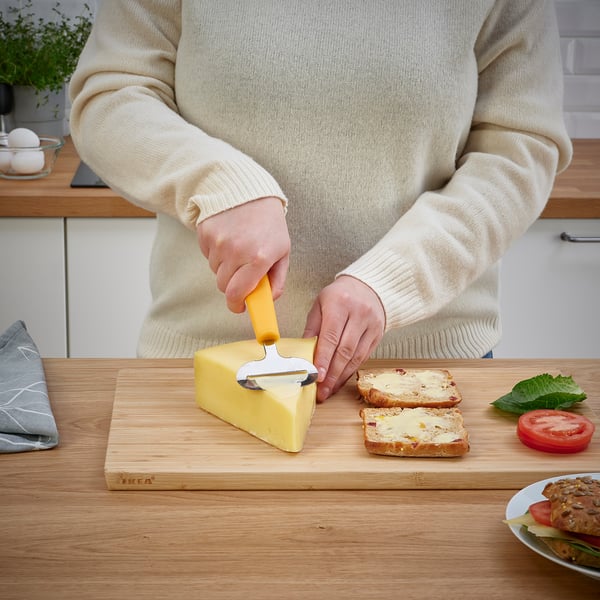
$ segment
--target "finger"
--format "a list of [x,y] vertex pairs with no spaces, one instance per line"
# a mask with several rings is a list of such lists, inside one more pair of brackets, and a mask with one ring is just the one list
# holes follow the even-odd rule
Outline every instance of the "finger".
[[224,262],[220,263],[215,272],[216,276],[216,283],[217,289],[223,293],[225,293],[233,275],[234,271],[232,271],[232,265]]
[[[318,380],[320,383],[318,393],[318,399],[324,399],[331,395],[337,376],[331,369],[331,364],[334,356],[339,349],[338,347],[342,339],[349,317],[347,312],[336,312],[334,316],[323,315],[315,353],[315,365],[319,372]],[[342,352],[346,352],[348,345],[346,341],[346,345]],[[341,370],[338,363],[337,368]]]
[[228,307],[233,312],[239,313],[245,311],[245,300],[250,293],[255,289],[262,278],[267,272],[266,267],[255,264],[246,263],[238,267],[230,277],[224,290]]
[[202,232],[202,222],[196,226],[196,236],[199,248],[204,256],[208,259],[209,251],[209,246]]
[[217,274],[222,263],[227,261],[223,260],[224,256],[222,251],[218,247],[205,244],[201,249],[203,254],[207,260],[209,267],[213,273]]
[[274,264],[269,271],[269,278],[274,300],[280,298],[283,293],[289,267],[289,255],[286,256]]
[[197,239],[199,247],[202,253],[208,260],[212,271],[216,273],[216,269],[221,261],[219,257],[219,249],[222,245],[222,241],[216,240],[211,232],[210,219],[199,224],[196,229]]
[[[331,393],[334,394],[341,389],[349,379],[369,357],[371,353],[378,343],[379,338],[372,335],[371,331],[367,330],[361,337],[353,355],[346,363],[341,372],[337,377],[331,388]],[[335,365],[336,359],[336,355],[331,363]]]
[[304,330],[302,337],[306,338],[318,336],[321,330],[322,316],[320,302],[316,300],[308,313]]
[[329,361],[326,374],[319,387],[317,394],[319,400],[323,401],[335,392],[338,388],[338,381],[343,376],[346,371],[348,366],[352,361],[356,351],[360,338],[357,338],[348,321],[341,335],[335,351]]

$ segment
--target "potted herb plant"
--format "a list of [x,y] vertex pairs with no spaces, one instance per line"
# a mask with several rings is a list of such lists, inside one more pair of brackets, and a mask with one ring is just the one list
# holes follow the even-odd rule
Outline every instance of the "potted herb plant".
[[12,85],[14,99],[13,108],[13,121],[15,126],[28,127],[39,133],[62,136],[64,132],[66,86],[77,64],[78,59],[90,32],[93,20],[93,14],[88,4],[83,4],[83,14],[73,17],[65,15],[58,0],[51,9],[51,16],[45,19],[37,15],[31,0],[25,0],[0,11],[0,84]]

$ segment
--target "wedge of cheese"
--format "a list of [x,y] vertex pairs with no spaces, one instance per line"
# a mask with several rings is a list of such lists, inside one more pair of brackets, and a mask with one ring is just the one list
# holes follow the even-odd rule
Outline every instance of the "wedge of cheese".
[[[301,386],[297,383],[284,382],[274,377],[261,379],[260,386],[268,388],[261,390],[247,390],[237,383],[236,375],[239,368],[248,361],[259,360],[265,356],[263,346],[254,340],[246,340],[196,351],[194,358],[195,390],[196,402],[199,407],[238,428],[282,450],[289,452],[299,452],[303,447],[315,408],[316,400],[316,384]],[[312,361],[317,339],[282,338],[277,343],[278,352],[283,356],[296,356]]]

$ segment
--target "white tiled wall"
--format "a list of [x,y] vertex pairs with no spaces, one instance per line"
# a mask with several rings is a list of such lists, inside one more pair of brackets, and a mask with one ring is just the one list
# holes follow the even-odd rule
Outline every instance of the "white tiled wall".
[[555,0],[558,21],[560,33],[565,87],[564,106],[566,125],[571,138],[600,138],[600,0]]

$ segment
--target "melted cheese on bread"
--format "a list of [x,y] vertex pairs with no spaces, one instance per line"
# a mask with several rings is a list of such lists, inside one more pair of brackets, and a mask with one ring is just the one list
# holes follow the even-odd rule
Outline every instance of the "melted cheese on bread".
[[461,395],[450,372],[446,369],[378,368],[369,369],[365,368],[357,370],[357,387],[361,396],[368,405],[380,407],[393,407],[412,408],[416,407],[447,408],[455,406],[461,402]]
[[421,371],[408,371],[404,372],[393,371],[375,374],[372,378],[373,385],[382,390],[392,394],[398,395],[415,390],[426,390],[427,395],[431,397],[445,397],[448,386],[447,378],[444,373],[439,371],[427,370]]
[[451,426],[447,418],[443,416],[430,414],[422,408],[406,409],[398,414],[390,415],[379,415],[375,417],[377,430],[382,439],[415,441],[416,440],[425,440],[435,443],[449,443],[456,439],[456,432],[447,430]]

